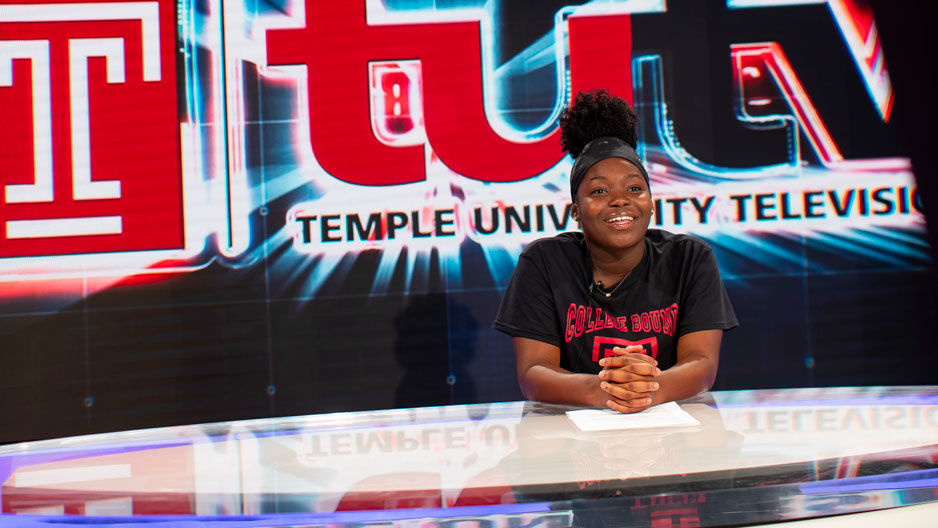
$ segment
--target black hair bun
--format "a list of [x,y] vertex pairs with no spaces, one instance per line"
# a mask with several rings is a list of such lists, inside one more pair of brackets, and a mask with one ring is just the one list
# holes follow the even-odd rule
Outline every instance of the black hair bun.
[[570,106],[562,111],[559,118],[562,150],[568,152],[573,158],[577,158],[585,145],[594,139],[608,136],[620,138],[635,149],[637,141],[636,129],[639,119],[626,100],[610,94],[605,88],[586,92],[579,92]]

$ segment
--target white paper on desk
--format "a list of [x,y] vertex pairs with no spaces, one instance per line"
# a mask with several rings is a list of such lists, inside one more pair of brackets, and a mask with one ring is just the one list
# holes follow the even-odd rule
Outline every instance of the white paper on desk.
[[580,430],[588,432],[648,428],[687,426],[693,426],[700,425],[699,421],[682,409],[674,401],[654,406],[638,413],[625,414],[609,409],[587,409],[566,411],[566,414]]

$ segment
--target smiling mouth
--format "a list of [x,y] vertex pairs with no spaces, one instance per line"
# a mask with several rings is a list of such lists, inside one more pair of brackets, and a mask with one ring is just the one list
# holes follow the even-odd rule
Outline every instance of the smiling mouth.
[[625,228],[631,225],[635,221],[635,217],[629,215],[621,214],[617,214],[607,219],[606,222],[609,225],[615,228]]

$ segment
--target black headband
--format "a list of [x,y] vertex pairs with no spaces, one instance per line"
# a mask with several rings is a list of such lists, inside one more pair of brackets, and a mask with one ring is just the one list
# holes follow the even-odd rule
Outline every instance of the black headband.
[[600,137],[589,142],[581,151],[575,161],[571,170],[570,181],[571,199],[575,200],[578,187],[584,177],[591,167],[600,161],[609,158],[622,158],[632,163],[639,169],[647,184],[649,183],[649,178],[640,158],[632,147],[620,138],[614,137]]

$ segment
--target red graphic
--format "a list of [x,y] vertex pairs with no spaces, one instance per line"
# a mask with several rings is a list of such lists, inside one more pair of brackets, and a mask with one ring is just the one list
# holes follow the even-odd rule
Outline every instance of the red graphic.
[[[479,21],[375,25],[366,24],[365,1],[337,2],[305,0],[306,27],[301,29],[277,29],[267,31],[267,57],[269,66],[303,64],[307,65],[310,139],[316,158],[324,169],[339,180],[362,185],[394,185],[422,181],[426,177],[423,145],[389,146],[374,136],[366,103],[369,99],[368,64],[375,61],[420,60],[423,79],[423,108],[427,140],[442,162],[455,172],[470,178],[494,183],[529,179],[553,167],[561,158],[558,131],[534,142],[513,142],[498,135],[489,124],[484,112],[480,25]],[[569,46],[572,92],[603,87],[631,101],[631,33],[629,15],[570,16],[569,22]],[[323,49],[342,50],[340,56],[319,53]]]
[[0,0],[0,109],[0,156],[4,161],[0,173],[0,258],[107,252],[174,249],[183,247],[182,184],[177,112],[174,7],[171,0],[123,1],[70,1],[51,3]]
[[592,360],[597,363],[600,359],[600,349],[604,352],[602,357],[611,357],[615,356],[612,349],[616,347],[624,347],[636,345],[640,345],[645,349],[644,353],[655,359],[657,358],[657,337],[652,337],[635,341],[631,340],[601,336],[595,336],[593,340],[592,355]]
[[381,83],[384,95],[384,105],[386,125],[389,130],[399,134],[405,133],[413,129],[414,125],[409,106],[410,82],[405,72],[399,71],[383,75]]
[[675,508],[652,512],[650,514],[650,524],[651,528],[698,528],[701,526],[699,512],[695,506],[690,508]]
[[872,4],[870,0],[829,0],[828,4],[833,14],[870,93],[884,121],[888,121],[894,98],[891,84],[878,32],[873,16]]
[[195,515],[195,477],[190,470],[194,465],[192,445],[179,445],[119,453],[98,455],[24,465],[17,468],[0,484],[0,512],[7,514],[108,516],[128,517],[132,515]]
[[422,108],[421,65],[418,60],[373,62],[369,66],[371,101],[371,116],[373,133],[384,144],[397,147],[423,145],[426,141]]
[[731,44],[734,77],[743,111],[747,115],[754,117],[763,117],[775,113],[792,114],[814,150],[824,165],[842,161],[843,157],[814,105],[780,46],[774,42],[742,44]]

